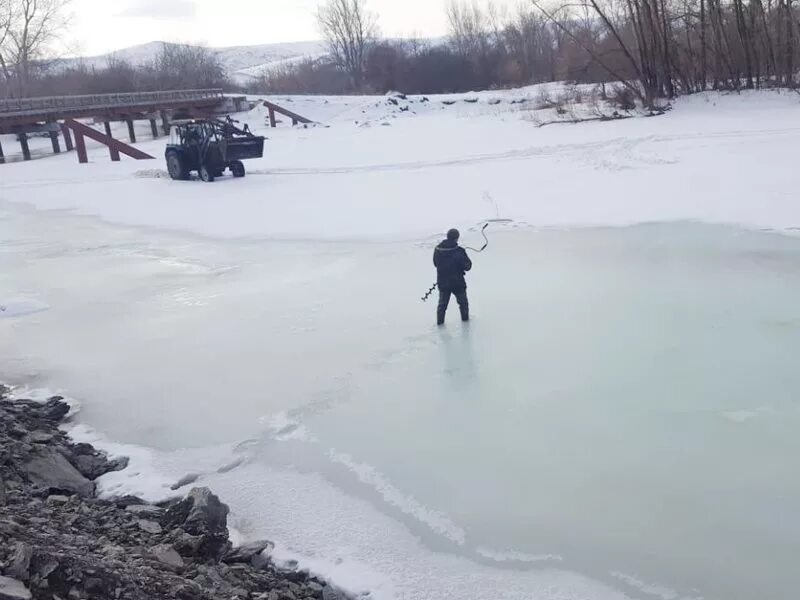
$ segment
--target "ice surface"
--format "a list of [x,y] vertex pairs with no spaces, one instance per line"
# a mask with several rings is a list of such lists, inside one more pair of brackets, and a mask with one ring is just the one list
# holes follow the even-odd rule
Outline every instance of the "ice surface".
[[5,259],[1,294],[32,288],[53,308],[31,320],[7,320],[0,324],[0,368],[7,377],[65,388],[84,402],[75,436],[132,457],[130,469],[103,479],[103,491],[137,493],[153,500],[174,493],[168,487],[190,471],[232,503],[235,527],[246,538],[275,538],[290,555],[340,577],[356,592],[360,581],[379,597],[433,598],[528,598],[534,589],[540,598],[648,598],[631,581],[658,582],[642,589],[674,589],[677,598],[750,599],[757,589],[781,600],[795,584],[793,562],[799,538],[792,515],[800,492],[795,476],[798,415],[795,393],[800,386],[794,351],[799,344],[800,245],[791,237],[704,225],[649,225],[625,229],[495,232],[470,279],[476,320],[467,327],[453,321],[442,331],[431,326],[431,307],[417,300],[429,281],[430,245],[411,243],[300,243],[215,241],[113,228],[85,219],[5,207],[1,234],[22,249]]
[[[112,166],[95,150],[94,164],[78,168],[70,156],[3,167],[0,197],[0,298],[34,298],[49,310],[0,321],[0,374],[12,382],[65,391],[83,404],[73,435],[132,458],[130,468],[100,481],[105,493],[131,492],[157,500],[189,472],[232,504],[232,525],[244,539],[275,539],[277,556],[321,571],[356,593],[369,589],[377,599],[618,599],[793,600],[800,584],[794,560],[800,550],[798,457],[800,310],[800,239],[753,229],[768,228],[787,233],[799,223],[790,151],[800,136],[796,100],[777,95],[689,98],[666,117],[577,127],[530,129],[512,112],[436,117],[443,104],[389,127],[359,128],[346,120],[386,117],[370,98],[307,102],[333,121],[331,129],[276,130],[259,175],[209,186],[132,175],[143,166],[129,161]],[[491,244],[469,277],[475,321],[464,327],[452,317],[444,330],[433,326],[433,306],[418,300],[434,279],[429,256],[441,230],[459,224],[467,245],[480,245],[479,224],[488,219],[513,219],[489,226]],[[746,224],[748,229],[690,221]]]

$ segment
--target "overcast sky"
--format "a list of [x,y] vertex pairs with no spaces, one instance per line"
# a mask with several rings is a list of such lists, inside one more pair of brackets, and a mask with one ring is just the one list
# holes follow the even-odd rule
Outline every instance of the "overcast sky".
[[[319,38],[314,15],[319,0],[73,0],[74,17],[71,37],[76,52],[85,55],[97,54],[155,40],[204,43],[213,46],[245,45],[314,40]],[[384,35],[394,37],[417,35],[428,37],[444,35],[446,28],[445,7],[448,0],[367,0],[368,7],[378,15],[381,30]],[[497,5],[515,6],[522,0],[494,0]]]

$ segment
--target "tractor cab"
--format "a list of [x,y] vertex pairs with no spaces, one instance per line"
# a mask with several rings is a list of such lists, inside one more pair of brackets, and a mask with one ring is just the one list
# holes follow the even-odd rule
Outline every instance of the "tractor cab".
[[242,160],[263,157],[264,136],[254,136],[247,125],[240,129],[235,121],[228,117],[224,119],[198,119],[178,120],[171,123],[170,139],[166,149],[165,156],[169,173],[172,179],[181,180],[189,179],[192,171],[197,171],[202,181],[213,182],[215,178],[223,175],[225,169],[229,169],[234,177],[245,177],[245,170]]

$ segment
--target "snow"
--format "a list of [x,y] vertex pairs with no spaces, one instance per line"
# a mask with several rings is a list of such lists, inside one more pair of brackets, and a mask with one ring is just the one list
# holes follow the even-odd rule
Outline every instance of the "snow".
[[0,318],[7,318],[23,316],[47,310],[50,307],[45,303],[34,299],[24,298],[14,298],[4,299],[0,298]]
[[[129,469],[101,479],[103,493],[136,493],[155,500],[172,495],[171,485],[191,472],[231,504],[231,524],[241,539],[274,539],[274,556],[323,573],[348,590],[380,599],[641,600],[651,598],[723,600],[792,599],[797,588],[797,427],[800,261],[794,155],[800,136],[797,96],[777,93],[707,94],[681,99],[665,116],[537,127],[530,114],[541,87],[519,90],[409,99],[378,97],[272,97],[320,126],[265,128],[263,107],[238,117],[269,136],[264,159],[250,162],[245,180],[173,182],[163,174],[163,161],[110,163],[104,149],[91,146],[91,164],[78,166],[74,154],[0,166],[0,304],[50,308],[0,320],[0,374],[8,380],[66,392],[81,403],[70,433],[132,460]],[[479,247],[487,220],[490,245],[468,277],[475,320],[463,327],[451,314],[445,329],[433,326],[433,305],[418,301],[433,279],[430,250],[449,226],[462,227],[464,245]],[[149,141],[143,125],[140,148],[161,158],[165,140]]]
[[[49,159],[46,173],[35,162],[4,170],[4,197],[27,201],[45,209],[69,209],[117,223],[185,231],[219,237],[258,237],[276,239],[412,239],[442,231],[455,224],[465,228],[497,215],[534,227],[625,225],[642,222],[692,220],[786,230],[800,226],[794,194],[793,148],[797,142],[800,115],[796,95],[752,94],[721,96],[708,94],[681,100],[670,114],[660,117],[537,128],[523,118],[527,113],[517,105],[480,103],[445,106],[439,98],[408,104],[410,112],[401,112],[384,97],[340,98],[277,97],[273,100],[328,127],[267,129],[262,108],[240,118],[268,136],[264,158],[246,163],[251,175],[243,181],[221,180],[209,187],[132,175],[154,168],[150,162],[128,161],[113,165],[101,148],[92,152],[92,166],[76,167],[74,154]],[[156,168],[163,169],[163,140],[140,142],[139,147],[157,157]],[[537,96],[533,90],[476,94],[480,98]],[[758,164],[758,178],[751,175],[753,164]],[[62,193],[66,186],[78,193]],[[390,123],[391,127],[364,126]]]

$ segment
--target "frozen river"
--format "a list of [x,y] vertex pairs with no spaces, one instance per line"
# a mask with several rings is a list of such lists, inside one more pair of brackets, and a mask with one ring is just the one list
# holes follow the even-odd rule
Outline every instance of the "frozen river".
[[[82,402],[79,421],[114,442],[143,449],[131,468],[106,486],[156,497],[172,481],[192,471],[233,506],[235,528],[244,536],[274,538],[283,550],[355,589],[370,588],[376,598],[591,600],[621,599],[794,600],[800,585],[796,564],[800,551],[800,435],[800,239],[727,227],[684,223],[574,230],[495,228],[489,250],[478,257],[469,282],[475,320],[464,328],[451,313],[446,329],[434,327],[433,307],[418,300],[433,278],[430,255],[434,239],[386,243],[225,241],[109,225],[91,218],[0,204],[0,361],[0,375],[13,382],[57,389]],[[465,243],[478,242],[476,232],[465,232]]]

